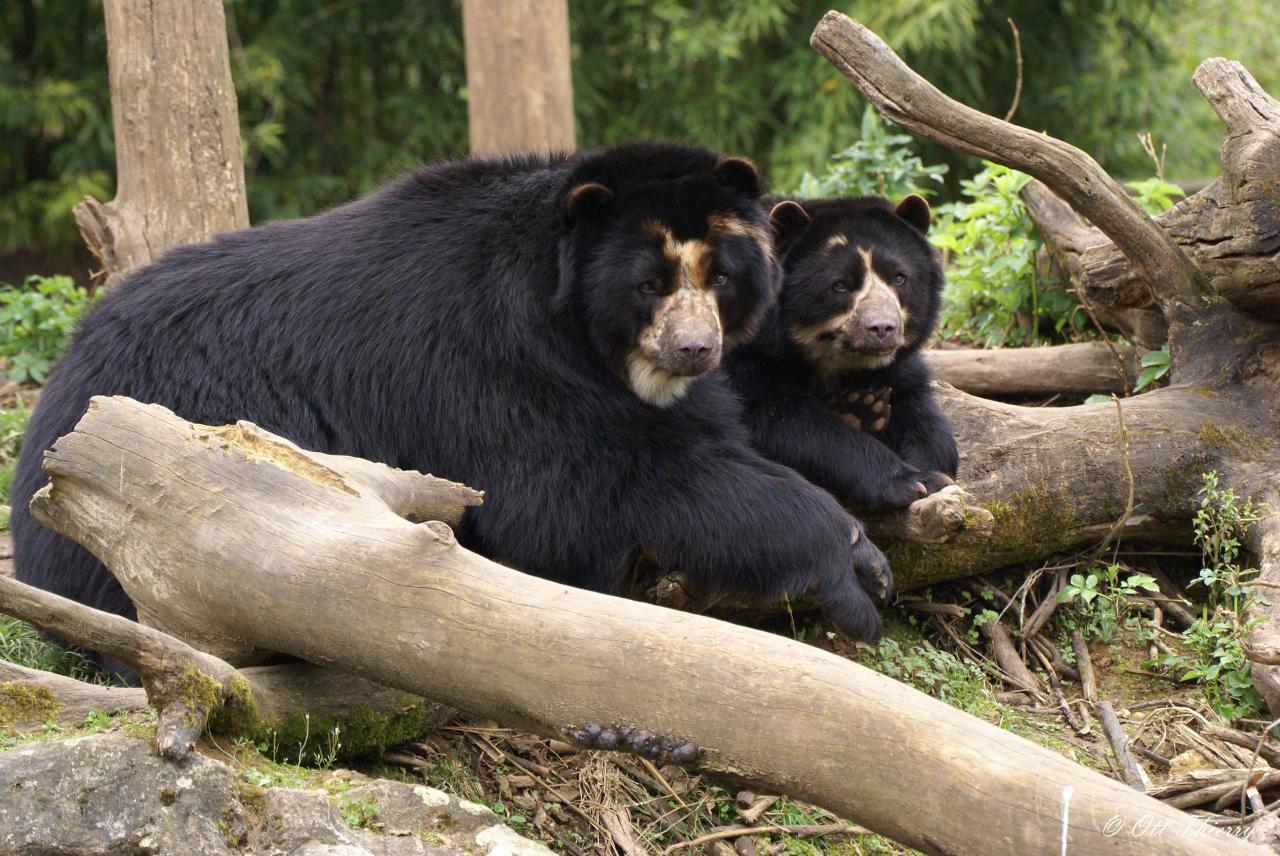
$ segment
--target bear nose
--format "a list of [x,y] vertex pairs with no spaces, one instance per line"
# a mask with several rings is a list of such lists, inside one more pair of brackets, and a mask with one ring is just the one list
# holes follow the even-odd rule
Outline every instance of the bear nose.
[[879,340],[884,340],[890,338],[897,330],[897,326],[896,322],[886,319],[869,321],[865,326],[866,330],[874,337]]
[[678,350],[682,357],[688,360],[700,360],[705,358],[710,353],[711,349],[710,344],[703,340],[689,340],[682,343],[678,346]]

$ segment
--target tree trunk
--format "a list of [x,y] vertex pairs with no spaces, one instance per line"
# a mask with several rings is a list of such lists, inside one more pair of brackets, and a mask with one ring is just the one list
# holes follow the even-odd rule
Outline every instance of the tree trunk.
[[463,0],[463,13],[471,152],[476,156],[574,151],[575,139],[567,0]]
[[[875,34],[841,14],[829,13],[814,32],[813,43],[886,117],[927,138],[1031,174],[1107,237],[1108,245],[1081,238],[1080,223],[1057,217],[1085,248],[1080,254],[1080,269],[1099,268],[1084,261],[1117,253],[1125,260],[1105,283],[1081,288],[1090,304],[1112,310],[1133,306],[1133,292],[1142,292],[1168,325],[1172,386],[1111,405],[1059,409],[1007,407],[947,391],[943,399],[959,435],[962,458],[960,481],[994,517],[989,538],[961,532],[944,545],[889,547],[897,575],[909,584],[932,563],[948,564],[956,574],[1043,555],[1101,537],[1165,538],[1186,530],[1200,473],[1216,469],[1224,483],[1263,501],[1280,496],[1280,330],[1280,291],[1276,287],[1277,212],[1280,208],[1280,107],[1239,64],[1220,59],[1204,60],[1193,80],[1227,127],[1220,179],[1157,221],[1146,215],[1090,157],[1060,141],[989,117],[951,100],[914,73]],[[1272,598],[1265,621],[1251,636],[1255,682],[1274,711],[1280,711],[1280,599]],[[1260,558],[1263,584],[1280,586],[1280,505],[1272,503],[1270,516],[1249,532],[1249,542]]]
[[108,289],[128,270],[146,264],[171,247],[207,240],[215,234],[249,226],[236,97],[231,77],[222,0],[166,0],[162,3],[104,0],[117,168],[117,197],[106,205],[88,197],[74,208],[84,240],[103,263]]
[[[472,554],[457,544],[448,526],[430,516],[456,517],[461,505],[431,497],[470,498],[457,485],[348,458],[310,453],[247,423],[217,429],[185,422],[161,407],[119,398],[96,398],[74,432],[60,439],[44,460],[50,482],[31,503],[39,521],[85,545],[108,564],[142,613],[187,637],[224,650],[268,649],[338,668],[537,733],[599,745],[597,726],[639,729],[634,746],[655,746],[671,758],[817,804],[927,853],[986,852],[1059,855],[1064,836],[1075,853],[1245,854],[1259,851],[1043,748],[842,658],[782,637],[532,578]],[[1151,819],[1151,835],[1114,837],[1105,831],[1115,816]]]

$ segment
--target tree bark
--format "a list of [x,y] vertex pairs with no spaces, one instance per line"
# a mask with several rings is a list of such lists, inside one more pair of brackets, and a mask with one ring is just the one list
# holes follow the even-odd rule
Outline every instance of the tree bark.
[[[394,508],[383,500],[382,485],[422,485],[398,496],[438,494],[435,479],[346,458],[308,453],[247,423],[221,428],[193,425],[158,407],[120,398],[96,398],[74,432],[60,439],[44,460],[50,482],[31,503],[40,522],[84,544],[109,565],[142,613],[226,649],[267,648],[339,668],[544,735],[595,743],[593,725],[642,728],[706,769],[817,804],[927,853],[988,852],[1059,855],[1064,835],[1074,853],[1242,854],[1260,852],[1067,759],[837,656],[774,635],[535,579],[461,549],[444,522],[412,523],[430,510],[424,503]],[[1149,836],[1111,836],[1105,824],[1113,817],[1152,820]]]
[[[1223,145],[1223,174],[1204,188],[1153,219],[1188,254],[1216,292],[1246,314],[1280,322],[1280,211],[1275,204],[1277,173],[1274,157],[1280,137],[1280,108],[1240,66],[1220,59],[1207,59],[1197,72],[1194,81],[1227,125],[1228,136]],[[1031,183],[1022,191],[1029,213],[1076,288],[1097,304],[1127,310],[1118,323],[1142,335],[1150,313],[1153,282],[1100,230],[1084,224],[1044,186]]]
[[1131,390],[1137,375],[1136,359],[1130,346],[1110,346],[1104,342],[1082,343],[1043,347],[983,349],[929,350],[923,354],[935,378],[967,393],[984,396],[1018,396],[1085,395],[1110,392],[1122,395]]
[[[1037,257],[1037,270],[1044,280],[1057,280],[1056,285],[1070,289],[1106,328],[1120,331],[1137,344],[1147,349],[1157,349],[1167,341],[1168,325],[1146,282],[1132,274],[1132,268],[1122,254],[1118,256],[1119,267],[1112,267],[1104,272],[1092,267],[1086,277],[1083,258],[1088,250],[1104,245],[1115,248],[1101,231],[1087,224],[1070,207],[1039,181],[1032,180],[1025,185],[1020,193],[1030,218],[1046,242]],[[1117,282],[1122,271],[1131,274]]]
[[575,141],[568,13],[567,0],[463,0],[463,12],[471,151],[474,156],[574,151]]
[[[1222,178],[1165,218],[1169,231],[1140,210],[1091,158],[1061,142],[983,115],[946,97],[908,68],[878,37],[846,16],[832,12],[816,28],[812,42],[885,116],[928,138],[1033,175],[1105,235],[1141,278],[1142,288],[1168,324],[1172,386],[1125,400],[1108,421],[1106,405],[1055,410],[1006,407],[948,391],[943,396],[963,449],[960,481],[994,517],[989,541],[960,532],[947,543],[890,552],[899,578],[922,558],[964,570],[1040,556],[1096,538],[1166,537],[1185,527],[1202,471],[1214,470],[1239,493],[1265,500],[1280,493],[1280,329],[1275,322],[1280,297],[1273,285],[1274,259],[1260,265],[1276,235],[1276,211],[1280,209],[1280,107],[1239,64],[1210,58],[1197,71],[1193,81],[1226,125]],[[1255,682],[1274,711],[1280,711],[1280,599],[1272,598],[1263,623],[1251,635]],[[1260,558],[1263,586],[1280,586],[1280,505],[1271,505],[1271,515],[1249,532],[1249,542]],[[1106,306],[1122,288],[1096,290],[1093,297]]]
[[215,234],[249,226],[235,90],[231,78],[222,0],[166,0],[162,3],[104,0],[117,168],[116,198],[105,204],[88,197],[74,208],[84,240],[103,263],[108,289],[127,271],[149,262],[170,247],[207,240]]
[[[55,718],[78,724],[91,709],[109,713],[152,706],[158,714],[156,744],[161,754],[173,759],[184,758],[213,716],[223,730],[256,739],[285,730],[284,724],[305,717],[345,725],[351,716],[361,734],[346,737],[344,757],[394,744],[398,738],[384,739],[389,731],[413,728],[424,730],[454,715],[455,711],[357,677],[305,663],[290,663],[235,670],[231,665],[154,628],[72,601],[6,577],[0,577],[0,612],[25,621],[49,634],[118,659],[140,674],[144,689],[99,687],[57,675],[0,663],[0,692],[15,685],[47,688],[60,706]],[[403,499],[393,483],[386,495],[393,503]],[[7,719],[0,710],[0,724]]]

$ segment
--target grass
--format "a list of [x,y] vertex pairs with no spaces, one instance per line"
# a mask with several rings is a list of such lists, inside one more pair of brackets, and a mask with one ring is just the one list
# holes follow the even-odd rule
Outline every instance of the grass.
[[110,684],[109,676],[77,649],[62,647],[48,640],[27,623],[0,614],[0,658],[21,666],[52,672],[92,683]]

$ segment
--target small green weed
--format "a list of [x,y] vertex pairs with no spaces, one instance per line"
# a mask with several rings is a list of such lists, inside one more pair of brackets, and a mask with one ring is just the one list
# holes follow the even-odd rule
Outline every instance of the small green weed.
[[1258,574],[1257,568],[1244,567],[1239,559],[1242,539],[1249,528],[1268,512],[1266,506],[1255,506],[1252,499],[1240,499],[1233,489],[1220,487],[1217,472],[1204,473],[1198,509],[1193,521],[1196,542],[1203,554],[1202,569],[1192,584],[1203,586],[1207,593],[1199,618],[1182,635],[1186,652],[1162,658],[1158,665],[1179,669],[1182,681],[1201,681],[1208,703],[1221,715],[1231,721],[1263,711],[1263,702],[1253,685],[1250,664],[1243,651],[1243,643],[1250,629],[1261,619],[1248,617],[1249,607],[1266,603],[1266,599],[1247,582]]
[[1058,595],[1059,603],[1074,605],[1076,609],[1062,613],[1063,622],[1069,629],[1078,629],[1087,637],[1096,637],[1106,641],[1112,640],[1121,626],[1135,613],[1146,607],[1136,599],[1144,592],[1153,593],[1160,591],[1154,577],[1138,573],[1124,574],[1128,569],[1115,562],[1106,564],[1092,564],[1082,573],[1073,573]]
[[884,638],[878,647],[863,652],[859,659],[862,664],[974,715],[982,716],[992,712],[995,704],[985,675],[980,667],[949,652],[935,648],[928,640],[920,640],[906,647],[893,638]]
[[371,797],[362,799],[350,798],[340,798],[338,804],[339,812],[348,826],[354,829],[369,829],[374,827],[379,819],[379,808],[375,799]]
[[29,277],[22,288],[0,283],[0,357],[8,358],[8,379],[17,382],[43,383],[52,365],[64,351],[78,319],[92,301],[92,297],[68,276],[43,277],[34,275]]

